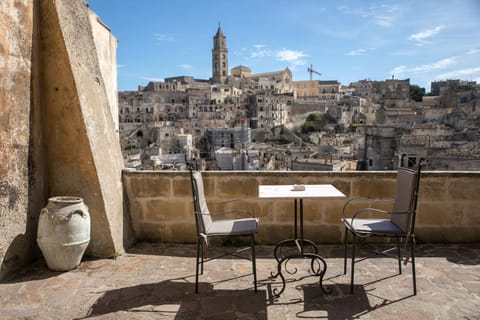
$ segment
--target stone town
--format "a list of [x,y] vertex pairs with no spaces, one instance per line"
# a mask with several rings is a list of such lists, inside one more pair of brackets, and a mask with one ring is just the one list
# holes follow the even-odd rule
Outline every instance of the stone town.
[[[213,38],[212,61],[212,79],[202,80],[187,76],[165,78],[164,82],[151,82],[135,91],[119,91],[119,126],[122,149],[127,167],[139,169],[177,169],[192,157],[203,159],[207,169],[224,170],[315,170],[334,171],[357,170],[390,170],[402,166],[414,166],[420,158],[427,158],[429,170],[470,170],[480,168],[480,102],[480,85],[473,81],[449,80],[432,82],[429,95],[417,86],[411,84],[409,79],[399,80],[394,78],[383,81],[360,80],[345,86],[337,81],[311,80],[294,82],[289,68],[279,71],[256,74],[249,68],[241,65],[228,70],[228,52],[226,38],[220,26]],[[307,72],[316,72],[310,67]]]

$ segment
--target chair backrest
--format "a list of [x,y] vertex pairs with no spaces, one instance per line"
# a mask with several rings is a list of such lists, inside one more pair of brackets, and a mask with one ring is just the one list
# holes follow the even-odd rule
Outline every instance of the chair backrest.
[[197,231],[198,234],[203,233],[208,229],[212,222],[212,219],[206,201],[204,193],[204,188],[202,176],[200,172],[191,168],[190,171],[192,190],[193,202],[195,219]]
[[414,229],[417,202],[418,198],[419,181],[421,170],[421,163],[416,170],[408,168],[399,168],[397,173],[396,192],[393,211],[398,212],[412,212],[409,214],[393,214],[391,218],[392,222],[394,223],[406,233],[413,233]]

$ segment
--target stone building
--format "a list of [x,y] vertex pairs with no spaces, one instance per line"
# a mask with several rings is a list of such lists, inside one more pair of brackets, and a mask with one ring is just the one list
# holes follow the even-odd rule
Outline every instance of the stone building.
[[217,32],[213,39],[212,60],[212,79],[213,83],[224,84],[228,77],[228,51],[226,43],[226,37],[223,33],[219,24]]
[[253,128],[272,128],[276,126],[285,125],[290,122],[294,98],[292,94],[276,94],[271,91],[264,91],[253,95],[249,96],[250,100],[249,107],[249,116],[252,129]]
[[391,78],[383,81],[360,80],[356,82],[350,83],[349,87],[354,89],[352,94],[366,99],[371,102],[389,106],[403,106],[404,102],[409,100],[410,79],[400,80]]
[[335,80],[331,81],[310,80],[305,81],[294,81],[293,85],[295,89],[296,98],[301,100],[303,98],[317,98],[324,103],[328,103],[333,106],[332,102],[338,102],[343,94],[341,88],[341,84]]
[[232,149],[239,149],[244,148],[251,143],[251,129],[245,123],[243,126],[231,128],[210,128],[206,129],[206,138],[209,145],[213,147],[214,150],[224,147],[228,147]]
[[458,95],[462,96],[462,93],[468,92],[472,90],[477,87],[476,82],[470,81],[465,81],[457,79],[455,80],[435,81],[431,83],[431,95],[441,97],[440,104],[441,107],[453,106],[462,101],[463,102],[465,98],[464,98],[460,101],[459,102]]
[[292,74],[288,67],[283,70],[265,73],[251,74],[243,74],[243,78],[240,78],[245,80],[241,82],[240,88],[254,90],[254,92],[263,91],[271,91],[277,94],[293,93],[294,89],[292,79]]

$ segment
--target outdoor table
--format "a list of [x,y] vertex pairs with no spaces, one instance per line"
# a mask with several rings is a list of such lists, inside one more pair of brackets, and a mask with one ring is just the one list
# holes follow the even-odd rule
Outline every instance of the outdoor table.
[[[294,239],[286,239],[278,243],[274,249],[274,256],[277,262],[277,273],[272,275],[273,278],[280,276],[282,282],[282,286],[280,290],[274,289],[273,293],[276,298],[284,291],[286,281],[282,271],[282,266],[285,262],[285,269],[289,260],[297,258],[311,259],[310,267],[313,273],[319,277],[319,283],[323,292],[328,293],[330,292],[324,288],[322,283],[327,267],[325,260],[318,253],[318,248],[314,242],[304,237],[303,224],[303,199],[324,199],[344,197],[346,196],[331,184],[314,184],[310,185],[259,185],[259,198],[285,199],[286,198],[294,199]],[[297,251],[286,255],[282,255],[282,249],[293,244],[297,247]],[[309,247],[314,252],[306,252],[305,246]],[[291,274],[297,271],[292,272],[285,270]]]

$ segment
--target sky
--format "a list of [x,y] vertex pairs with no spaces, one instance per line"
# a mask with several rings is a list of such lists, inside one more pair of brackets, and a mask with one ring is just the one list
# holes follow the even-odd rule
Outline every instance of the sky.
[[310,74],[306,70],[310,66],[322,75],[312,74],[312,80],[336,80],[346,86],[352,82],[365,79],[380,81],[387,79],[410,79],[410,83],[424,87],[429,93],[431,81],[458,79],[480,82],[480,0],[404,0],[400,1],[288,0],[86,0],[90,7],[110,29],[117,39],[118,91],[137,90],[138,86],[176,76],[192,76],[198,79],[208,79],[212,76],[211,57],[214,36],[219,26],[227,39],[229,69],[241,65],[249,67],[253,73],[279,71],[288,67],[292,72],[294,81],[310,80]]

